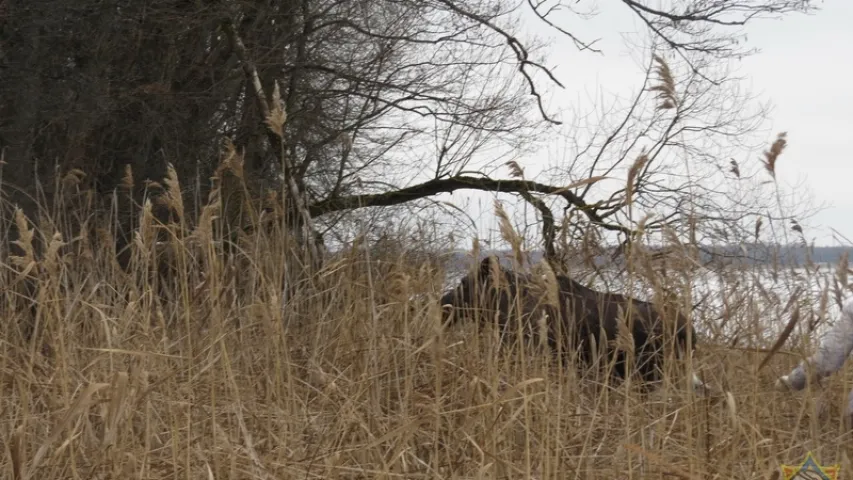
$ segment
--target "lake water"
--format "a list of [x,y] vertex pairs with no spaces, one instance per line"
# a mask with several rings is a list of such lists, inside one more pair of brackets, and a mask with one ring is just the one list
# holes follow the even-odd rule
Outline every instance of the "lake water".
[[[793,335],[808,333],[810,322],[818,325],[809,337],[818,337],[840,314],[835,285],[835,264],[818,264],[808,269],[800,267],[773,268],[769,266],[751,266],[745,269],[730,269],[719,272],[707,270],[692,274],[689,278],[670,277],[663,280],[680,295],[690,295],[693,305],[704,299],[694,312],[698,333],[721,339],[737,335],[752,344],[766,344],[775,341],[790,319],[793,307],[782,313],[794,293],[800,291],[795,303],[800,306],[800,319]],[[618,292],[646,300],[651,299],[652,289],[648,282],[634,275],[631,282],[625,273],[612,270],[603,270],[598,275],[579,271],[575,278],[593,288]],[[446,288],[452,288],[466,272],[464,264],[447,269]],[[844,288],[840,297],[843,301],[849,293]],[[820,304],[825,294],[824,307]]]

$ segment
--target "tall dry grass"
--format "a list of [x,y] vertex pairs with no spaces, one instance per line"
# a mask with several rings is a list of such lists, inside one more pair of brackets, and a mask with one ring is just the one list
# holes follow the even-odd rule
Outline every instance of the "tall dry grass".
[[[747,288],[733,277],[748,279],[751,272],[731,272],[718,293],[726,307],[722,318],[697,314],[695,321],[742,326],[739,342],[724,343],[713,324],[706,326],[693,366],[708,382],[730,394],[707,398],[694,396],[683,378],[672,374],[658,391],[645,396],[632,384],[602,382],[602,377],[557,365],[545,355],[495,346],[494,332],[467,325],[442,330],[437,299],[445,274],[435,263],[392,250],[379,253],[357,248],[341,252],[304,282],[284,285],[297,264],[282,231],[257,228],[226,248],[221,191],[215,191],[193,226],[178,199],[179,181],[171,176],[163,200],[180,212],[172,225],[156,225],[148,203],[140,208],[127,272],[115,263],[109,224],[99,225],[96,239],[85,228],[66,238],[47,229],[45,250],[30,249],[35,232],[18,213],[23,254],[3,268],[3,320],[0,324],[0,442],[3,446],[1,477],[19,479],[203,479],[506,478],[556,479],[691,478],[771,479],[781,463],[798,463],[809,450],[826,463],[841,463],[842,478],[853,474],[842,416],[844,397],[851,384],[849,372],[832,379],[824,391],[792,395],[772,391],[773,380],[800,358],[782,348],[760,372],[756,367],[767,354],[748,341],[761,332],[760,286]],[[666,275],[646,267],[653,288],[663,289],[689,273],[689,265],[669,264]],[[34,310],[18,287],[27,279],[37,284]],[[21,329],[32,324],[32,339],[23,340]]]

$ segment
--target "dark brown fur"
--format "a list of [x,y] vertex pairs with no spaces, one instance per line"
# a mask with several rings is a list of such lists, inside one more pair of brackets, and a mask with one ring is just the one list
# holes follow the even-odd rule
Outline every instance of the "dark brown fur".
[[[666,321],[653,304],[618,294],[593,290],[563,275],[557,275],[558,305],[548,304],[546,286],[531,275],[512,271],[500,266],[496,257],[488,257],[481,262],[478,269],[462,279],[459,285],[441,298],[445,322],[452,313],[455,320],[477,314],[481,321],[496,321],[502,332],[502,338],[512,338],[519,327],[526,340],[536,340],[539,320],[547,314],[548,345],[556,352],[561,352],[565,355],[578,355],[583,364],[589,365],[593,361],[595,350],[606,353],[608,361],[615,357],[614,373],[623,379],[626,374],[626,357],[624,349],[617,349],[613,344],[618,334],[621,308],[631,330],[634,354],[633,365],[646,383],[659,381],[665,353],[663,347],[674,328],[665,325],[677,324],[675,335],[676,353],[680,358],[688,350],[694,350],[693,327],[681,312],[674,312],[675,322]],[[597,347],[591,346],[593,337]]]

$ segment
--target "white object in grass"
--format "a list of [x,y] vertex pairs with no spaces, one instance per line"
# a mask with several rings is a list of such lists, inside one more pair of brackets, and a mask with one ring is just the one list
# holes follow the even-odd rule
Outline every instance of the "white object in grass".
[[[789,388],[796,391],[804,389],[810,380],[820,380],[840,370],[853,349],[853,297],[843,304],[840,317],[821,339],[817,350],[814,354],[803,361],[787,375],[780,377],[776,383],[777,388]],[[853,391],[851,391],[848,398],[847,415],[853,415]],[[808,378],[811,372],[812,379]]]

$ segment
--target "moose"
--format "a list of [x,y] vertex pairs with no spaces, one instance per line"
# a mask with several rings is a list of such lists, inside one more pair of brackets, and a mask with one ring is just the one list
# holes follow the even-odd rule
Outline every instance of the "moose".
[[[565,275],[555,274],[556,285],[546,285],[534,275],[508,269],[501,266],[496,256],[492,255],[482,260],[477,267],[460,280],[459,284],[441,297],[442,321],[447,325],[455,323],[462,318],[477,317],[481,322],[496,321],[503,340],[511,339],[516,332],[521,332],[523,340],[529,342],[537,337],[564,360],[575,354],[581,361],[580,365],[591,366],[598,355],[604,354],[606,359],[613,362],[613,375],[623,379],[635,372],[639,374],[642,386],[647,390],[659,383],[665,355],[663,348],[666,342],[674,340],[676,358],[693,353],[695,346],[694,327],[680,311],[672,313],[674,327],[667,328],[667,319],[656,306],[651,303],[609,292],[601,292],[587,287]],[[626,348],[614,348],[622,322],[633,345]],[[705,392],[706,385],[694,373],[692,380],[694,390]],[[632,352],[634,369],[629,372],[627,351]]]

